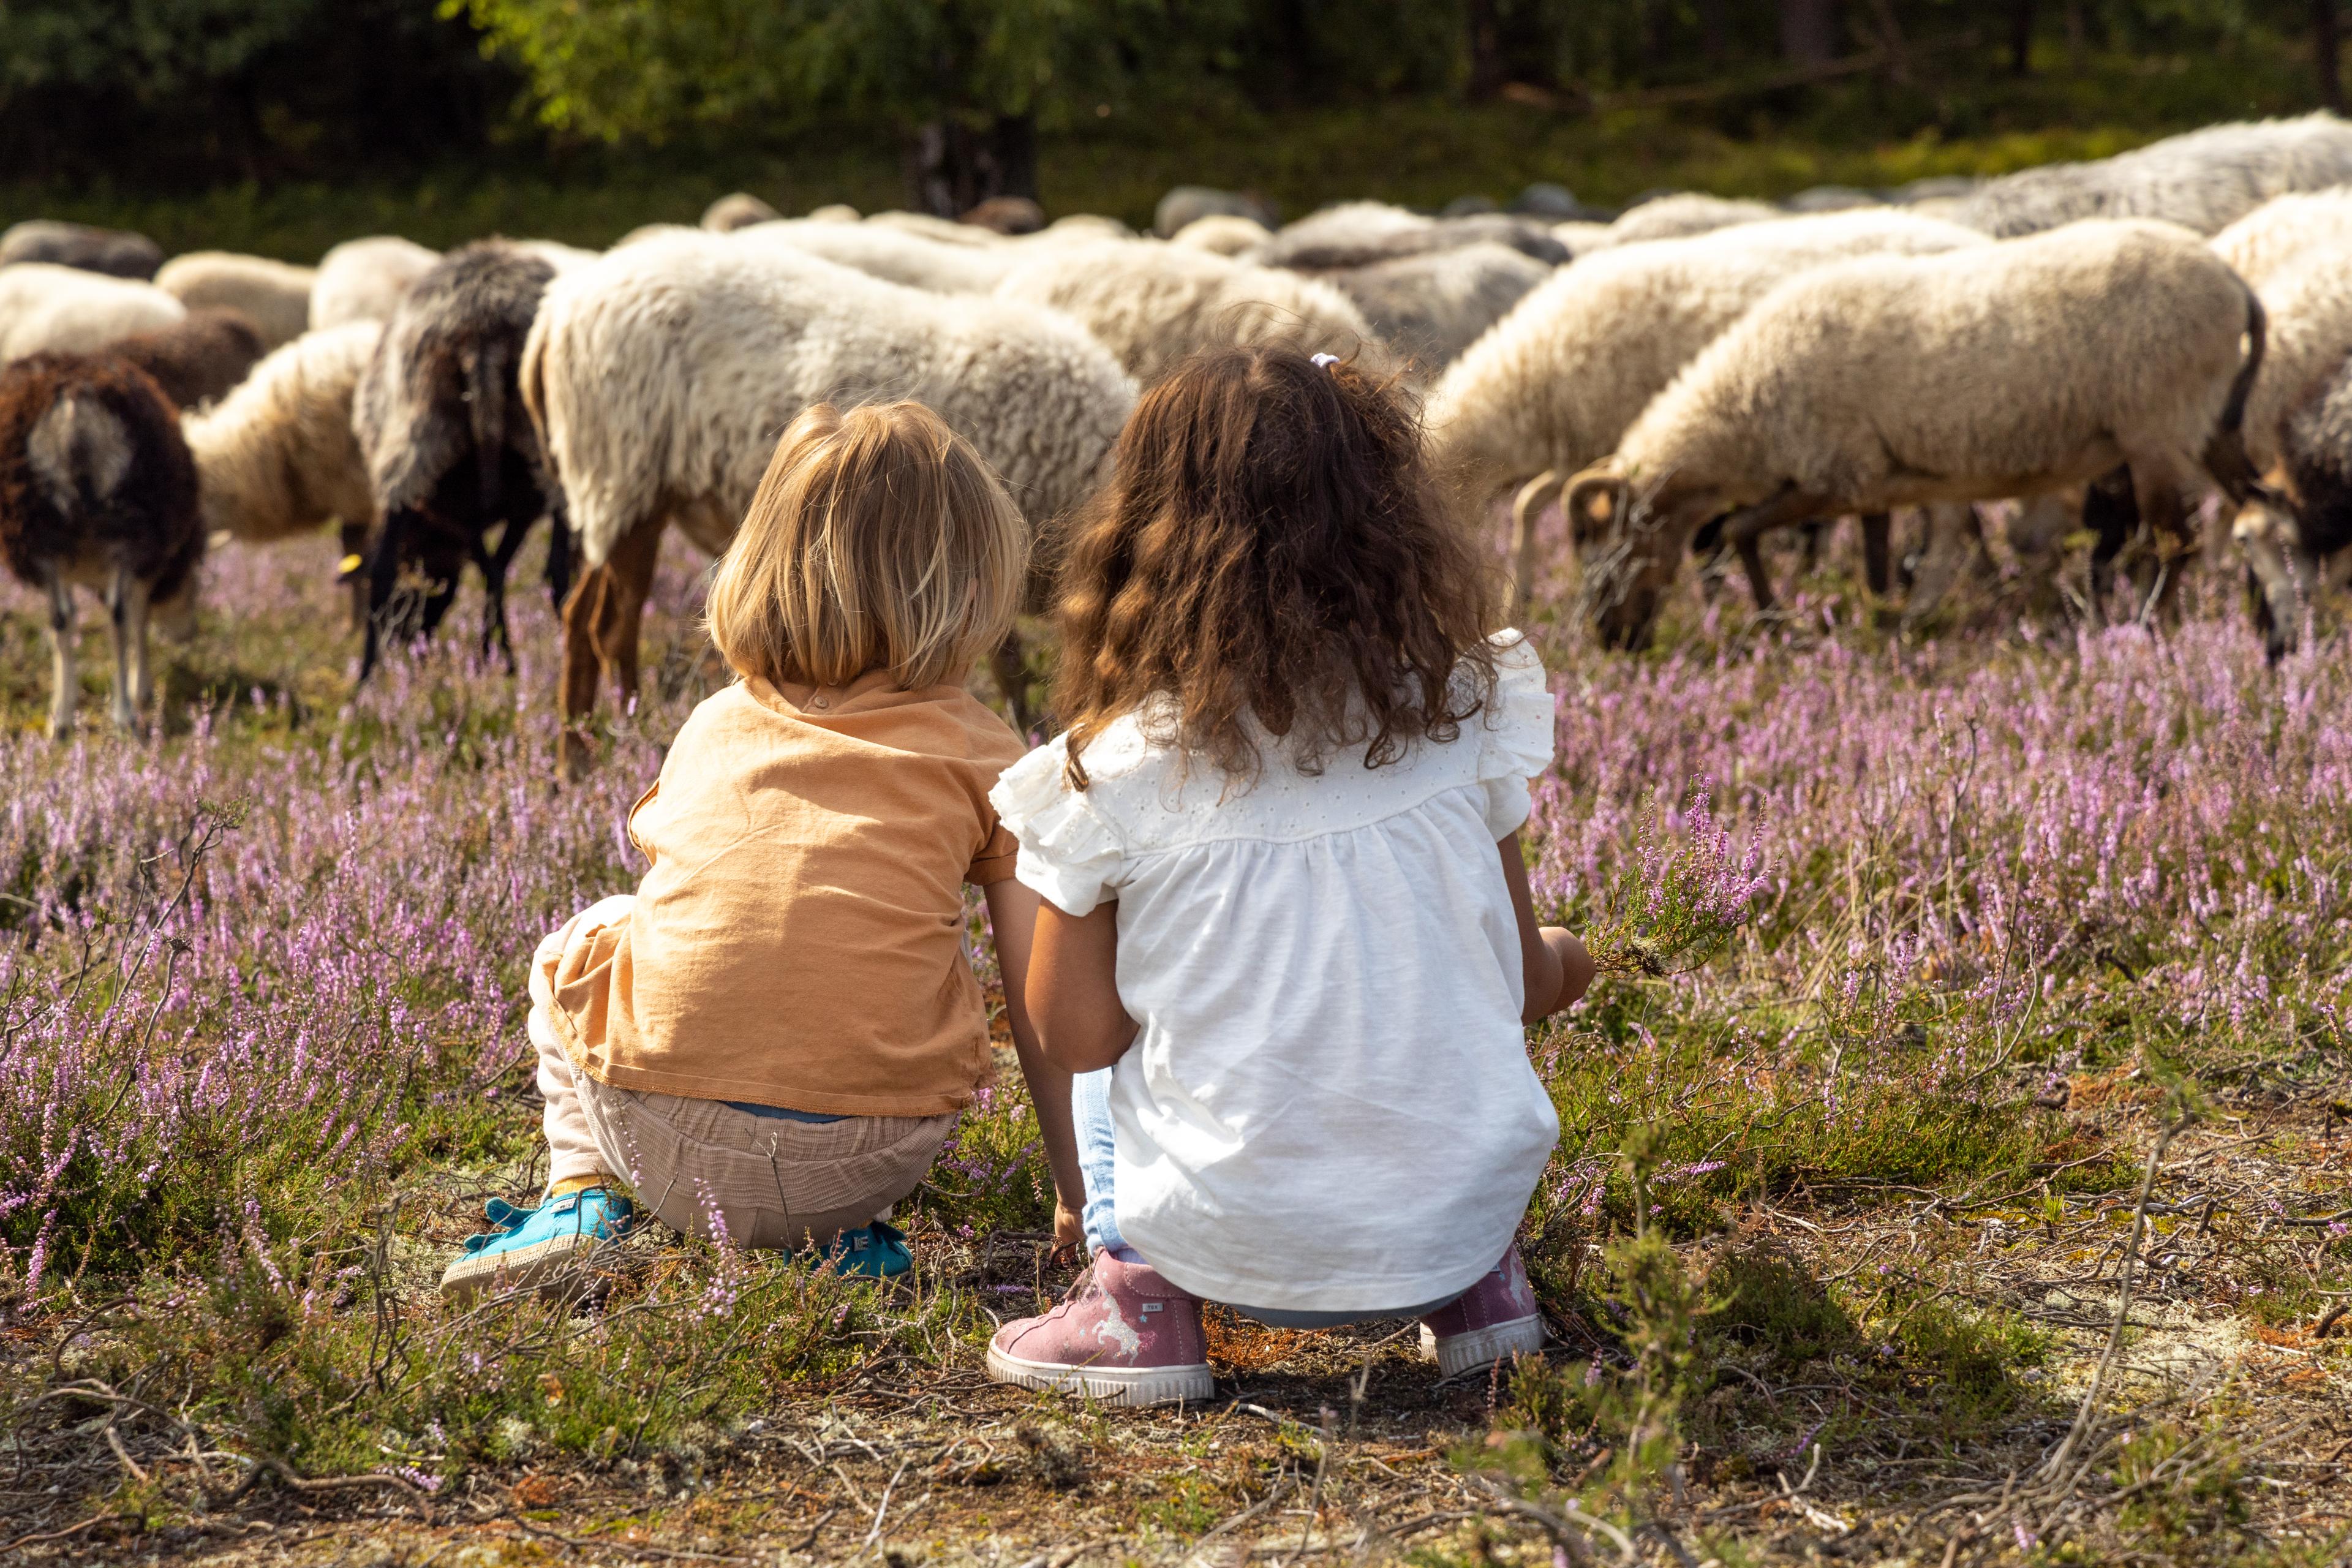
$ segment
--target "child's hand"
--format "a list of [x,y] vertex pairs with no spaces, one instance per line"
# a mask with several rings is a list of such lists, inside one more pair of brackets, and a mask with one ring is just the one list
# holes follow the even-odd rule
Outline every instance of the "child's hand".
[[1071,1263],[1078,1261],[1083,1256],[1085,1240],[1083,1224],[1079,1214],[1065,1204],[1057,1201],[1055,1213],[1053,1260],[1057,1263]]

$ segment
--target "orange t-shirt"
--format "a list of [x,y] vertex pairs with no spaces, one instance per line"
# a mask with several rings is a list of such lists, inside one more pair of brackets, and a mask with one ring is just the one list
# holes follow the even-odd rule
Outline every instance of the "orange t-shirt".
[[843,688],[778,688],[751,677],[701,702],[677,734],[656,784],[631,811],[630,837],[651,862],[629,916],[565,958],[554,981],[554,1025],[576,1067],[613,1086],[845,1115],[931,1116],[963,1107],[990,1075],[991,1058],[982,998],[963,952],[963,887],[1010,879],[1018,849],[987,799],[998,774],[1026,749],[1004,721],[959,687],[899,690],[879,671]]

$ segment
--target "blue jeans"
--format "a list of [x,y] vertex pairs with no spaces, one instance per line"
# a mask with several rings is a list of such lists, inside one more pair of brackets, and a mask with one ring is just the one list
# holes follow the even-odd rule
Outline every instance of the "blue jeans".
[[[1081,1222],[1091,1251],[1125,1255],[1127,1260],[1140,1257],[1126,1244],[1117,1226],[1115,1198],[1115,1125],[1108,1104],[1113,1068],[1075,1075],[1072,1083],[1072,1111],[1086,1194]],[[1372,1311],[1322,1311],[1264,1309],[1230,1304],[1235,1311],[1277,1329],[1320,1330],[1364,1321],[1420,1317],[1450,1304],[1454,1296],[1416,1306]]]

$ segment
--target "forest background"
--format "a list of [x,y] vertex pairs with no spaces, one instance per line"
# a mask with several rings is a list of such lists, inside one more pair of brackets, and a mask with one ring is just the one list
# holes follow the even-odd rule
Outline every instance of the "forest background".
[[66,216],[146,230],[170,251],[205,245],[310,260],[336,239],[390,229],[437,246],[493,230],[603,245],[643,221],[691,219],[718,194],[747,188],[790,212],[829,202],[949,210],[1001,192],[1036,195],[1050,214],[1100,211],[1141,225],[1166,186],[1184,181],[1260,191],[1292,216],[1335,198],[1369,195],[1435,208],[1465,197],[1506,203],[1538,180],[1608,208],[1664,186],[1778,197],[1822,182],[1878,188],[1936,174],[1993,174],[2055,158],[2097,156],[2203,122],[2341,106],[2341,0],[13,0],[0,6],[0,136],[12,152],[0,215]]

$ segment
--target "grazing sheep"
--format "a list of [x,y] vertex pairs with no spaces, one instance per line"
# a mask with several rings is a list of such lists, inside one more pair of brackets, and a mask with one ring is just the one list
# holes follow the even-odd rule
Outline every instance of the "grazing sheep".
[[309,325],[313,331],[359,321],[382,321],[387,318],[402,295],[439,259],[439,253],[400,237],[380,236],[347,241],[331,247],[320,260],[312,292]]
[[1477,245],[1502,245],[1550,267],[1569,261],[1570,250],[1541,224],[1496,214],[1438,219],[1383,235],[1355,239],[1328,235],[1320,237],[1310,228],[1302,237],[1296,225],[1244,258],[1258,264],[1307,271],[1349,268]]
[[[1090,493],[1135,396],[1135,384],[1100,344],[1066,318],[1006,300],[942,297],[898,287],[783,246],[697,235],[645,242],[551,283],[522,350],[520,391],[557,479],[587,572],[565,605],[564,762],[572,770],[584,763],[577,728],[593,708],[600,665],[629,701],[637,683],[637,625],[663,529],[674,520],[698,546],[716,554],[729,542],[783,426],[809,405],[911,397],[931,405],[999,469],[1014,500],[1041,532]],[[998,676],[1020,711],[1027,710],[1017,661],[1000,659]],[[1041,552],[1034,581],[1051,572]]]
[[1024,236],[1039,232],[1046,226],[1043,209],[1034,200],[1023,196],[999,195],[984,200],[960,216],[958,222],[1007,237]]
[[1281,224],[1279,211],[1273,203],[1253,193],[1238,193],[1195,185],[1178,185],[1169,190],[1156,205],[1152,233],[1162,238],[1171,237],[1196,220],[1211,216],[1239,216],[1255,222],[1271,231]]
[[1331,205],[1279,228],[1273,243],[1286,249],[1370,246],[1402,234],[1429,227],[1438,220],[1391,204],[1371,201],[1352,201]]
[[146,280],[153,277],[163,259],[160,246],[143,235],[69,222],[36,219],[17,223],[0,235],[0,267],[26,263],[53,264],[129,279]]
[[2163,219],[2211,236],[2276,195],[2352,183],[2352,124],[2324,112],[2295,118],[2220,125],[2158,142],[2141,149],[2098,161],[2047,164],[1986,182],[1955,205],[1947,216],[1999,237],[2013,237],[2089,217]]
[[1213,214],[1193,220],[1170,238],[1170,243],[1229,257],[1240,256],[1269,241],[1273,232],[1253,218],[1231,214]]
[[216,400],[242,383],[266,352],[260,331],[241,311],[203,307],[190,310],[182,321],[171,326],[120,340],[107,351],[123,357],[150,375],[177,409],[193,408]]
[[101,349],[124,337],[173,326],[185,317],[185,310],[176,299],[152,285],[51,263],[26,262],[0,268],[0,362],[42,352],[87,353]]
[[[528,530],[551,508],[541,450],[518,400],[517,368],[522,345],[547,285],[561,269],[530,247],[491,238],[454,250],[420,279],[395,308],[353,395],[352,424],[368,468],[374,513],[382,520],[366,553],[368,616],[360,679],[365,681],[377,661],[381,634],[429,637],[453,601],[462,567],[470,561],[482,576],[487,598],[480,643],[486,655],[494,643],[512,660],[504,609],[505,578]],[[570,586],[569,534],[558,515],[548,569],[550,589],[559,608]],[[392,624],[402,568],[418,566],[430,586],[421,605]],[[492,528],[502,528],[495,551],[487,541]]]
[[2341,257],[2352,251],[2352,190],[2332,190],[2276,197],[2221,231],[2210,242],[2216,253],[2259,291],[2273,275],[2300,261],[2308,251],[2323,247]]
[[1133,229],[1119,220],[1103,215],[1074,214],[1055,219],[1034,235],[1020,237],[1026,240],[1046,242],[1084,238],[1129,240],[1139,237]]
[[[1431,464],[1466,517],[1479,516],[1498,493],[1522,486],[1514,511],[1515,604],[1523,609],[1534,579],[1534,522],[1564,478],[1607,455],[1642,411],[1702,349],[1779,284],[1814,266],[1871,253],[1927,254],[1990,243],[1976,232],[1894,209],[1874,208],[1739,226],[1682,239],[1612,248],[1552,275],[1454,362],[1430,396],[1427,412]],[[1884,520],[1872,519],[1869,531],[1874,562],[1885,560]]]
[[783,216],[765,201],[746,193],[737,192],[715,200],[701,216],[699,226],[703,230],[727,232],[756,223],[776,220]]
[[1552,273],[1552,267],[1500,244],[1476,244],[1457,248],[1409,255],[1371,264],[1312,274],[1351,299],[1381,338],[1421,374],[1433,374],[1450,363]]
[[356,578],[356,562],[375,516],[367,467],[352,428],[353,393],[383,329],[374,321],[361,321],[308,333],[266,356],[241,384],[214,407],[184,417],[181,426],[199,473],[199,509],[205,530],[248,543],[266,543],[315,531],[331,519],[340,521],[347,575],[352,583],[352,620],[356,626],[365,619],[364,586]]
[[1610,226],[1608,244],[1612,247],[1690,237],[1731,226],[1783,218],[1789,215],[1766,204],[1750,200],[1724,198],[1700,193],[1678,193],[1656,197],[1631,208]]
[[2264,482],[2234,518],[2232,534],[2248,564],[2256,617],[2273,659],[2293,647],[2299,637],[2307,587],[2318,579],[2321,562],[2352,545],[2352,274],[2338,246],[2322,242],[2267,274],[2257,289],[2269,319],[2268,352],[2247,404],[2244,424],[2246,450]]
[[155,274],[154,283],[191,310],[208,307],[239,311],[261,332],[265,352],[281,346],[308,330],[311,293],[318,269],[264,258],[221,251],[200,251],[173,257]]
[[1358,308],[1336,288],[1284,270],[1247,265],[1189,247],[1131,242],[1056,246],[1027,258],[995,289],[996,297],[1066,312],[1096,334],[1139,382],[1148,384],[1197,349],[1233,344],[1282,342],[1356,359],[1375,374],[1393,370],[1393,359]]
[[2247,396],[2263,358],[2264,311],[2250,289],[2197,237],[2164,223],[2094,222],[2007,244],[1920,257],[1866,257],[1803,272],[1778,289],[1706,349],[1624,433],[1613,458],[1580,474],[1568,489],[1570,514],[1585,518],[1590,499],[1607,501],[1614,542],[1589,579],[1590,608],[1606,641],[1622,647],[1643,642],[1682,554],[1701,526],[1719,518],[1768,603],[1755,542],[1767,530],[1810,518],[2033,494],[2128,466],[2141,514],[2184,551],[2194,542],[2180,506],[2180,483],[2202,472],[2233,496],[2251,494],[2252,477],[2241,434]]
[[894,283],[938,293],[981,294],[990,292],[1033,252],[1025,247],[1000,244],[980,248],[941,244],[890,225],[845,224],[789,219],[747,226],[728,237],[737,244],[784,246]]
[[0,368],[0,553],[17,580],[47,595],[54,658],[51,733],[61,740],[72,732],[79,689],[74,584],[100,591],[109,609],[116,660],[110,713],[116,727],[131,731],[152,694],[147,637],[150,605],[175,598],[188,586],[205,543],[197,515],[195,476],[172,406],[150,377],[117,355],[41,353]]
[[1001,247],[1007,237],[992,230],[925,213],[894,210],[873,215],[863,220],[866,226],[893,230],[945,245],[979,248]]

